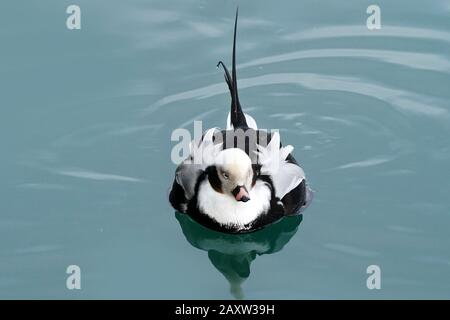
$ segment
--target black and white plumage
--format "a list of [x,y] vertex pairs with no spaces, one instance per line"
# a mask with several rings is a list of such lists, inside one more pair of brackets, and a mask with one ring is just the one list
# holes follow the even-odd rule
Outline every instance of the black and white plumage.
[[225,131],[214,128],[207,130],[199,141],[192,141],[190,145],[190,156],[178,166],[170,193],[169,200],[175,209],[190,216],[198,222],[214,230],[232,233],[240,233],[254,231],[274,222],[285,216],[298,213],[309,204],[312,194],[306,184],[304,172],[292,155],[293,146],[282,146],[279,133],[258,130],[256,122],[250,115],[243,113],[239,100],[236,73],[236,34],[238,13],[236,12],[234,31],[231,75],[223,62],[217,63],[224,68],[226,82],[231,94],[231,110],[228,116]]

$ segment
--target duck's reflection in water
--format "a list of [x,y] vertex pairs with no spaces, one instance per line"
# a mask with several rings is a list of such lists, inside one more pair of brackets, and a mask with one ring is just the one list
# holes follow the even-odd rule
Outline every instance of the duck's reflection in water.
[[243,299],[244,296],[241,285],[250,275],[250,267],[252,262],[258,255],[271,254],[280,251],[290,240],[297,231],[302,219],[302,215],[291,216],[283,218],[280,221],[261,230],[250,233],[242,234],[227,234],[210,230],[194,221],[185,214],[176,212],[176,217],[188,242],[193,246],[197,248],[208,252],[208,256],[213,265],[222,273],[229,282],[231,294],[238,299]]

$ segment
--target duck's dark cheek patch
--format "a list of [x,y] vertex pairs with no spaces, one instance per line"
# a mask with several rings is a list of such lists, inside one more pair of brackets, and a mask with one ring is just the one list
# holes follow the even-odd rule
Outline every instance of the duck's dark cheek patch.
[[223,193],[222,188],[222,184],[220,179],[219,178],[216,167],[215,166],[211,166],[207,168],[206,171],[208,175],[208,179],[210,184],[215,191],[219,193]]

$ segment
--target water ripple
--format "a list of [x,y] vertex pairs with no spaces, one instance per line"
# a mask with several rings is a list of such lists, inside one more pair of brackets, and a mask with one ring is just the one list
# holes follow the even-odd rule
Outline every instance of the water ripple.
[[220,28],[206,23],[195,21],[190,21],[192,22],[188,22],[188,24],[195,32],[205,36],[208,37],[213,38],[221,36],[224,33],[223,28]]
[[43,190],[66,190],[70,188],[70,187],[63,185],[56,184],[42,183],[24,183],[19,185],[16,187],[23,189]]
[[[284,84],[296,84],[308,89],[315,90],[340,91],[363,95],[386,102],[398,110],[412,114],[428,116],[439,119],[447,119],[449,114],[446,107],[436,105],[437,99],[407,91],[387,87],[377,83],[373,83],[361,78],[353,77],[335,76],[311,73],[274,73],[251,78],[241,79],[239,85],[241,89],[252,87],[267,85]],[[147,113],[151,113],[163,106],[172,103],[192,99],[203,99],[226,93],[227,93],[226,85],[222,83],[218,83],[164,97],[146,109]],[[445,102],[440,101],[443,106]]]
[[61,249],[63,247],[60,245],[49,244],[47,245],[38,245],[25,248],[23,248],[15,250],[16,253],[19,254],[30,254],[39,253],[39,254],[57,250]]
[[51,143],[54,147],[71,146],[86,147],[100,142],[105,139],[109,138],[112,136],[126,136],[140,133],[148,131],[152,134],[156,134],[163,126],[162,123],[145,125],[128,125],[113,123],[104,123],[102,124],[98,124],[84,128],[80,128],[57,139]]
[[373,157],[375,158],[371,158],[360,161],[353,162],[342,165],[337,168],[339,169],[361,168],[374,166],[386,163],[391,161],[395,158],[389,157]]
[[305,40],[329,38],[348,37],[394,37],[409,38],[430,40],[436,40],[450,43],[450,33],[445,31],[431,29],[412,27],[405,27],[389,25],[383,25],[383,27],[375,32],[369,29],[364,25],[349,25],[345,26],[333,26],[316,28],[294,33],[288,34],[281,38],[285,40]]
[[211,114],[215,113],[218,110],[216,109],[212,109],[207,111],[206,111],[202,113],[198,114],[194,117],[190,119],[187,120],[178,126],[178,128],[183,128],[193,123],[193,121],[198,120],[196,121],[204,119],[205,117],[210,115]]
[[114,174],[110,174],[88,171],[81,169],[73,168],[68,169],[59,169],[53,170],[53,172],[60,175],[73,177],[78,178],[94,180],[107,180],[127,182],[142,182],[143,180],[137,178],[119,175]]
[[436,54],[426,53],[420,53],[404,51],[381,50],[371,49],[317,49],[315,50],[306,50],[298,51],[265,57],[257,59],[238,65],[238,68],[244,68],[288,61],[313,58],[359,58],[375,60],[400,65],[414,69],[421,69],[442,72],[450,72],[450,61],[444,57]]
[[400,233],[414,234],[421,233],[421,231],[414,228],[398,225],[391,225],[387,226],[387,228],[392,231]]

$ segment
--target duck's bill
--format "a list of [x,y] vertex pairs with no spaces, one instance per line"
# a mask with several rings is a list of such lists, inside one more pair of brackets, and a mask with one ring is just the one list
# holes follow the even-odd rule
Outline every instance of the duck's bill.
[[235,197],[236,201],[240,201],[245,202],[249,201],[250,199],[247,189],[243,186],[238,186],[233,190],[233,194]]

